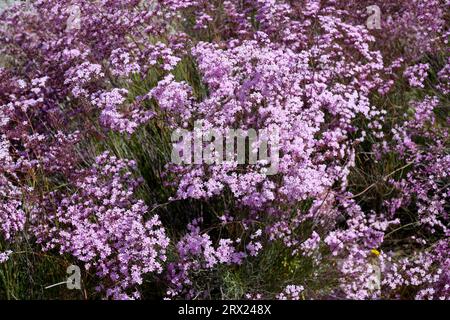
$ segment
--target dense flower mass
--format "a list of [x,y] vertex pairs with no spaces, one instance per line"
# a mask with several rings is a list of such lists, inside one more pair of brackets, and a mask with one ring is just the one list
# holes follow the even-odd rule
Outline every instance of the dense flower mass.
[[[142,283],[144,274],[151,272],[162,273],[162,264],[166,259],[165,251],[169,241],[166,236],[158,216],[154,215],[145,222],[144,218],[149,208],[142,201],[133,199],[133,193],[138,183],[126,168],[134,166],[133,161],[124,161],[105,153],[98,157],[92,169],[78,172],[74,184],[75,193],[67,195],[52,194],[53,198],[58,198],[59,205],[54,212],[38,212],[34,214],[35,232],[38,238],[38,243],[42,243],[45,251],[57,247],[60,253],[69,253],[85,265],[86,270],[94,269],[96,275],[104,279],[97,289],[106,290],[106,297],[125,298],[125,293],[129,288]],[[38,221],[42,216],[46,216],[47,221]],[[132,296],[137,297],[138,293],[134,292]]]
[[[36,266],[50,257],[56,261],[41,286],[48,285],[69,265],[81,266],[82,298],[253,299],[450,299],[449,211],[450,207],[449,101],[448,0],[399,0],[376,3],[364,0],[146,0],[33,0],[0,10],[0,274],[13,265],[18,273],[29,267],[31,259],[22,267],[23,255],[32,252]],[[171,133],[181,129],[203,139],[197,147],[204,158],[186,163],[173,162]],[[241,154],[232,146],[225,157],[217,151],[224,137],[238,129],[244,136],[256,131],[256,141],[244,140],[249,153]],[[267,150],[270,160],[250,156],[269,137],[278,142]],[[0,298],[4,293],[9,277],[1,276]]]

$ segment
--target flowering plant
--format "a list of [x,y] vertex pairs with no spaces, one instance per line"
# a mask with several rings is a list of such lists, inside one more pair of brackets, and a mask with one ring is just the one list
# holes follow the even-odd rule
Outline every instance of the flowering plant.
[[[268,0],[119,0],[36,0],[12,5],[0,12],[0,275],[13,266],[17,274],[29,273],[29,265],[53,271],[41,280],[50,285],[60,281],[61,270],[72,264],[82,267],[80,295],[59,291],[47,292],[65,298],[314,299],[450,299],[449,212],[449,112],[448,0],[397,0],[375,6],[370,1]],[[192,132],[192,138],[208,136],[193,148],[201,154],[224,141],[209,134],[213,129],[221,138],[234,130],[247,134],[253,130],[277,137],[277,147],[267,151],[277,170],[268,175],[266,158],[249,159],[256,148],[261,152],[261,140],[244,142],[250,151],[240,155],[234,148],[234,136],[226,158],[213,152],[216,161],[173,162],[171,134],[178,129]],[[12,283],[7,276],[1,276],[0,297],[34,295],[26,280]],[[368,7],[375,9],[376,24],[366,24]],[[31,262],[25,252],[37,256]]]

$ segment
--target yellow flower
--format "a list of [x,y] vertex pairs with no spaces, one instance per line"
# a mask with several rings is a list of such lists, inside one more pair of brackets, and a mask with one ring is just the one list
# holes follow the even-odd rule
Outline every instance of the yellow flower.
[[376,256],[379,256],[380,255],[380,251],[379,251],[376,249],[372,249],[371,252],[372,253]]

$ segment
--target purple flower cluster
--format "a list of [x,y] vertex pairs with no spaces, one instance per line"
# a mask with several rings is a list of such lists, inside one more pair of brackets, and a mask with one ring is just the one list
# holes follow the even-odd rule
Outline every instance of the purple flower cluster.
[[[380,4],[382,31],[366,27],[368,0],[309,0],[171,0],[137,1],[36,0],[0,12],[0,255],[2,265],[16,258],[10,249],[24,242],[51,255],[60,255],[85,268],[83,277],[105,298],[117,299],[140,298],[148,276],[163,286],[161,298],[210,298],[227,286],[222,283],[237,278],[262,263],[286,261],[286,270],[272,270],[281,279],[275,284],[261,280],[271,275],[256,274],[260,279],[239,291],[240,297],[289,299],[328,298],[371,299],[450,299],[449,213],[449,133],[448,100],[450,67],[448,53],[448,0],[396,0]],[[254,130],[278,136],[277,174],[267,175],[267,159],[243,165],[236,160],[178,165],[167,161],[165,138],[175,129],[193,130],[199,122],[203,133],[213,128],[225,136],[231,129]],[[74,6],[79,24],[72,25]]]
[[10,148],[10,143],[3,136],[0,141],[0,224],[0,235],[7,240],[23,230],[26,218],[26,215],[23,209],[22,200],[22,190],[14,183],[18,178],[14,174],[13,167],[14,169],[14,163],[9,150]]
[[[162,264],[166,259],[166,252],[169,242],[158,216],[154,215],[146,218],[147,208],[143,201],[134,199],[133,194],[139,182],[134,178],[128,168],[133,168],[135,162],[122,160],[105,153],[96,158],[96,162],[92,168],[78,172],[77,177],[73,183],[74,192],[70,194],[52,194],[53,198],[60,199],[55,212],[35,212],[34,217],[36,221],[35,232],[38,236],[38,242],[42,244],[45,250],[57,248],[61,254],[68,253],[79,261],[83,262],[87,272],[93,270],[98,277],[103,279],[98,289],[106,292],[106,296],[118,299],[128,298],[127,293],[138,285],[142,284],[144,275],[151,272],[162,273]],[[37,222],[45,215],[46,223]],[[132,291],[131,296],[137,298],[139,293]]]
[[244,252],[237,251],[234,245],[236,241],[229,239],[220,239],[218,246],[215,248],[209,234],[201,233],[199,225],[202,222],[196,220],[188,225],[188,232],[176,245],[178,257],[178,261],[168,265],[168,277],[170,284],[167,293],[167,298],[179,297],[181,296],[190,299],[197,297],[202,293],[195,290],[195,280],[191,278],[200,270],[210,270],[222,264],[241,264],[246,255]]
[[[364,135],[350,123],[359,115],[370,119],[375,111],[363,92],[378,85],[377,72],[383,67],[378,55],[369,51],[361,44],[361,54],[368,56],[367,61],[359,59],[353,64],[373,77],[361,81],[354,77],[352,71],[334,67],[338,59],[352,59],[349,52],[333,44],[334,40],[324,36],[322,49],[314,48],[297,53],[285,48],[279,48],[269,40],[265,34],[259,33],[263,40],[245,41],[226,50],[209,43],[201,43],[192,50],[197,58],[204,82],[208,85],[209,95],[204,101],[189,103],[189,91],[186,87],[182,100],[158,99],[161,108],[171,110],[175,101],[183,101],[177,105],[180,109],[179,114],[188,114],[202,119],[205,128],[217,128],[225,133],[228,128],[238,125],[245,130],[252,128],[280,132],[280,146],[279,173],[282,178],[277,183],[268,178],[261,163],[247,167],[243,173],[236,162],[205,167],[178,167],[183,174],[179,183],[178,198],[208,198],[221,193],[227,187],[242,204],[254,208],[263,208],[275,199],[284,204],[317,197],[327,191],[335,182],[344,180],[348,172],[346,168],[351,162],[353,150],[352,142],[348,138],[350,133]],[[325,30],[334,27],[339,35],[360,32],[361,41],[371,38],[361,29],[346,30],[343,25],[334,26],[330,18],[323,18],[320,22]],[[183,84],[171,84],[166,93],[173,97],[174,88],[183,89]],[[320,70],[310,68],[318,57],[322,58]],[[324,126],[328,115],[335,117],[333,126]],[[335,58],[324,58],[323,52],[334,51]],[[337,79],[353,79],[350,84],[339,83]]]
[[408,80],[409,84],[413,87],[417,87],[422,88],[424,87],[423,81],[427,78],[427,72],[429,68],[429,64],[419,64],[407,68],[404,73],[404,75]]
[[292,285],[288,285],[281,293],[277,295],[277,299],[282,300],[300,300],[300,295],[303,290],[304,292],[304,290],[303,286]]

